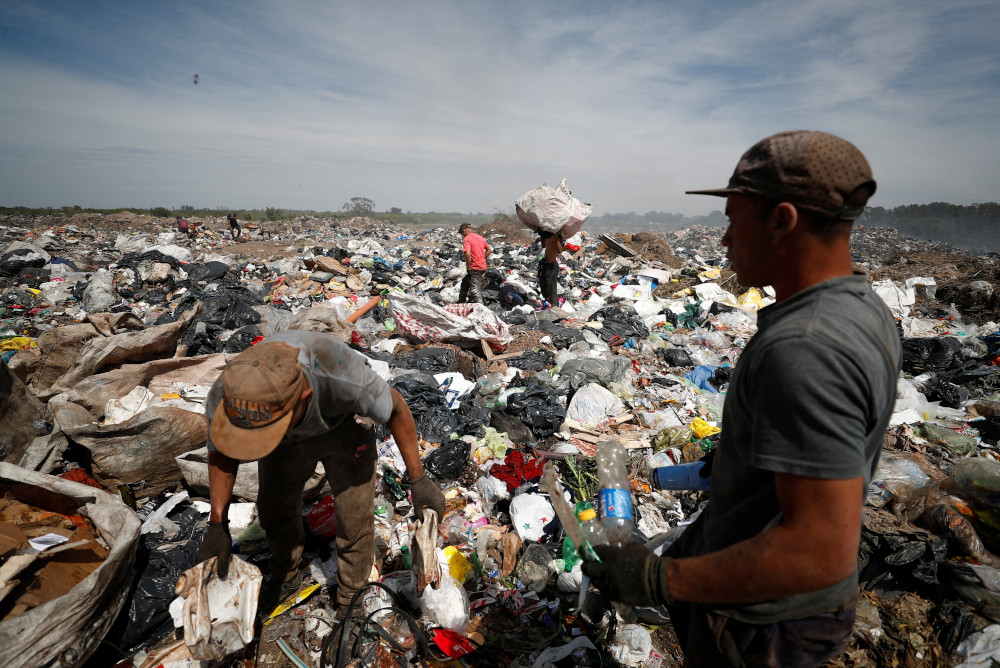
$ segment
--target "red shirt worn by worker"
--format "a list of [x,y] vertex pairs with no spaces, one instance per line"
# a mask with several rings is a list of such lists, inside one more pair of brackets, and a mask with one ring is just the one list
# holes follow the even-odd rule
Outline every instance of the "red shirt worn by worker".
[[469,252],[471,255],[471,270],[486,270],[487,266],[486,261],[486,250],[489,246],[485,239],[481,235],[471,232],[464,236],[463,245],[463,252]]

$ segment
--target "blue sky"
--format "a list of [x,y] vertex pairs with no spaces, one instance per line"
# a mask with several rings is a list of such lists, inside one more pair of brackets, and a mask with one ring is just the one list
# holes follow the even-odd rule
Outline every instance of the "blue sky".
[[762,137],[782,130],[804,128],[834,132],[858,144],[872,164],[880,189],[870,204],[883,206],[940,201],[962,204],[1000,200],[1000,4],[994,0],[793,0],[725,2],[255,2],[4,2],[0,14],[0,205],[109,207],[134,206],[338,209],[352,196],[370,197],[378,210],[484,212],[513,209],[513,201],[529,189],[566,178],[575,195],[594,205],[595,213],[657,210],[699,215],[721,207],[716,198],[685,196],[683,190],[724,186],[742,151]]

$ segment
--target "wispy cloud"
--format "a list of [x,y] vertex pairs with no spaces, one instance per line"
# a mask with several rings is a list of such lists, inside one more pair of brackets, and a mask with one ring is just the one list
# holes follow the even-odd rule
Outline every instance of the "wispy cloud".
[[657,3],[323,3],[99,4],[6,2],[0,14],[0,204],[275,206],[330,209],[357,195],[406,210],[488,211],[511,207],[514,198],[541,182],[568,177],[575,192],[601,211],[656,210],[704,213],[719,203],[681,195],[685,189],[723,184],[743,149],[766,134],[795,127],[826,129],[855,141],[874,163],[882,206],[942,199],[962,203],[995,199],[1000,171],[1000,59],[994,40],[1000,26],[1000,8],[994,2],[785,1],[696,5]]

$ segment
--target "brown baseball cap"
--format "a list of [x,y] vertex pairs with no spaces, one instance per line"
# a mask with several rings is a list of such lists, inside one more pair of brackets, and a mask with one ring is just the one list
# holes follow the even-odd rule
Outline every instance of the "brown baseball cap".
[[843,221],[853,221],[861,214],[868,200],[876,189],[870,165],[859,149],[846,140],[826,132],[797,130],[775,134],[760,141],[743,154],[726,188],[688,191],[687,194],[701,194],[719,196],[741,193],[794,204],[798,207],[825,217]]
[[209,431],[211,441],[218,451],[231,458],[244,461],[256,460],[269,454],[281,441],[290,425],[295,407],[308,384],[298,358],[299,350],[282,342],[263,343],[248,348],[227,364],[221,375],[223,397],[215,409]]

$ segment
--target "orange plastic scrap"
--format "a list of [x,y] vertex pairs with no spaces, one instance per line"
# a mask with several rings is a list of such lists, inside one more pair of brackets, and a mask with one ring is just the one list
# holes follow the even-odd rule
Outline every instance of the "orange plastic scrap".
[[86,469],[79,467],[59,475],[58,477],[76,482],[82,483],[99,489],[103,489],[103,487],[87,474]]

